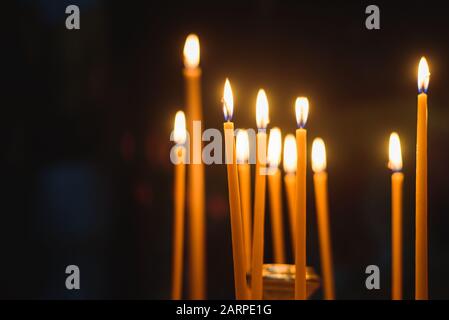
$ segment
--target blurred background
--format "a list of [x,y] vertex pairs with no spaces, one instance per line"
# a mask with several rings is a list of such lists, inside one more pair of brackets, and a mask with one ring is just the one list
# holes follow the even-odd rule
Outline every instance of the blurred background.
[[[310,112],[308,122],[309,148],[314,137],[320,136],[327,142],[331,227],[335,264],[336,294],[338,299],[388,299],[390,295],[390,172],[387,168],[389,133],[397,130],[402,140],[404,167],[404,299],[414,297],[414,194],[416,125],[417,65],[422,54],[428,58],[431,74],[429,97],[429,282],[430,299],[449,299],[449,238],[448,227],[449,127],[449,59],[449,21],[442,3],[429,1],[386,2],[340,1],[286,1],[281,3],[271,0],[233,1],[135,2],[95,0],[16,0],[5,12],[4,21],[8,22],[3,72],[6,78],[3,95],[2,173],[1,272],[0,298],[63,299],[169,299],[170,279],[173,167],[169,160],[170,136],[176,111],[184,106],[182,50],[187,33],[198,33],[201,44],[201,65],[203,72],[203,111],[206,127],[222,129],[223,116],[220,101],[225,77],[229,77],[234,90],[236,127],[255,128],[255,99],[260,86],[266,90],[270,104],[271,126],[280,126],[284,135],[295,131],[294,102],[298,94],[310,97]],[[225,166],[221,165],[206,166],[207,214],[207,295],[210,299],[234,298],[231,243]],[[320,272],[312,173],[308,171],[308,263]],[[65,267],[70,264],[79,265],[81,272],[81,290],[65,290]],[[365,288],[365,267],[371,264],[379,265],[381,272],[381,289],[369,291]],[[365,7],[376,3],[380,9],[381,30],[368,31],[365,27]],[[81,30],[67,30],[65,8],[71,4],[79,5],[81,13]],[[269,214],[267,216],[265,261],[272,260]]]

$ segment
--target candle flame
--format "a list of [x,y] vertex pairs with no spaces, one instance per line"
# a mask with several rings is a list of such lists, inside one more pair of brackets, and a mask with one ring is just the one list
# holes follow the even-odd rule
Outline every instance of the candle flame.
[[175,142],[178,144],[184,144],[186,140],[186,122],[185,115],[183,111],[178,111],[175,116],[174,131],[173,137]]
[[186,39],[184,48],[183,52],[184,56],[184,64],[186,68],[194,68],[198,67],[200,60],[200,48],[199,39],[197,35],[193,34],[189,34]]
[[269,106],[267,97],[265,91],[261,88],[258,92],[257,96],[256,105],[256,119],[257,127],[260,128],[265,129],[267,126],[269,122]]
[[402,170],[402,157],[400,139],[397,133],[393,132],[390,136],[389,145],[389,161],[388,166],[391,170],[395,171],[399,171]]
[[305,125],[307,121],[309,109],[309,102],[307,98],[305,97],[298,97],[295,102],[295,109],[297,124],[299,128],[304,128]]
[[297,163],[297,159],[296,140],[294,136],[295,135],[289,134],[285,137],[284,144],[283,157],[283,161],[284,171],[287,173],[293,173],[296,171]]
[[318,173],[326,170],[327,163],[326,156],[326,151],[324,141],[320,138],[315,138],[312,145],[312,168],[315,173]]
[[232,119],[234,106],[233,99],[233,95],[231,86],[229,81],[226,77],[225,86],[224,84],[223,103],[223,108],[224,116],[226,121],[231,121]]
[[422,57],[419,63],[418,72],[418,89],[419,93],[426,93],[429,85],[430,77],[430,73],[427,61],[425,57]]
[[281,132],[279,128],[275,127],[270,130],[268,145],[268,149],[267,158],[268,162],[271,167],[278,167],[279,163],[280,163],[281,155],[282,143]]
[[245,130],[239,130],[237,134],[236,141],[236,159],[238,164],[243,164],[248,162],[249,156],[249,141],[248,132]]

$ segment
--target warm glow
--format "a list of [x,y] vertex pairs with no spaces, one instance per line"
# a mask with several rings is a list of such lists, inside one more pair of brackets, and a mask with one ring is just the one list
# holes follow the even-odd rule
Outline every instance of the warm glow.
[[266,128],[269,122],[269,107],[267,97],[265,91],[262,89],[260,89],[257,95],[256,106],[256,119],[257,127],[262,129]]
[[282,143],[281,132],[279,128],[275,127],[270,130],[268,145],[268,149],[267,158],[268,162],[271,167],[278,167],[279,164],[281,159],[281,153]]
[[418,90],[420,93],[427,92],[428,87],[429,85],[430,77],[430,73],[428,65],[426,60],[425,57],[422,57],[419,63],[418,72]]
[[393,132],[390,136],[389,145],[389,161],[388,166],[391,170],[395,171],[399,171],[402,170],[402,155],[401,148],[400,139],[397,133]]
[[294,135],[290,134],[289,134],[285,137],[284,144],[283,157],[283,161],[284,171],[287,173],[293,173],[296,171],[297,163],[297,159],[296,140]]
[[233,114],[233,109],[234,105],[233,100],[233,95],[230,83],[228,79],[226,79],[224,87],[223,100],[223,108],[224,116],[226,121],[231,121]]
[[236,159],[239,164],[247,163],[249,158],[249,139],[248,134],[246,130],[239,130],[237,134],[236,141]]
[[174,134],[173,136],[174,140],[177,144],[181,144],[185,143],[186,139],[186,122],[185,115],[183,111],[178,111],[176,114],[175,118],[174,129]]
[[312,145],[312,168],[315,173],[321,172],[326,170],[327,163],[326,162],[326,151],[324,141],[320,138],[315,138]]
[[190,34],[186,39],[186,40],[183,52],[184,56],[184,64],[186,68],[193,68],[198,67],[200,60],[200,46],[198,36],[194,34]]
[[299,97],[296,99],[295,106],[296,119],[297,121],[298,127],[303,128],[305,125],[308,117],[309,107],[309,102],[307,98],[305,97]]

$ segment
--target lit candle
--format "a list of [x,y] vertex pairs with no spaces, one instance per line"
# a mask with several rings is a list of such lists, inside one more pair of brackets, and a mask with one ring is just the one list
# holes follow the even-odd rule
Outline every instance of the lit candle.
[[189,261],[190,283],[190,297],[193,299],[204,299],[206,286],[205,281],[205,214],[204,210],[205,202],[204,168],[201,157],[202,115],[201,90],[200,79],[201,81],[201,69],[199,68],[200,54],[200,48],[198,36],[191,34],[186,39],[184,50],[184,65],[185,67],[183,72],[185,80],[187,117],[189,119],[188,128],[190,135],[190,164],[188,167],[188,195],[189,199],[188,203],[190,220],[189,223],[189,247],[190,257]]
[[269,122],[269,109],[267,97],[264,90],[260,89],[257,96],[256,107],[256,119],[258,130],[256,138],[257,142],[255,181],[255,193],[254,214],[252,264],[251,291],[253,300],[261,300],[263,296],[263,279],[262,275],[264,252],[264,219],[265,212],[266,160],[266,128]]
[[391,178],[391,205],[392,239],[392,300],[402,300],[402,192],[404,176],[402,172],[402,160],[400,140],[397,133],[393,133],[390,135],[389,146],[389,167],[393,172]]
[[248,162],[249,156],[249,140],[247,130],[239,130],[237,134],[236,143],[236,155],[238,167],[239,181],[243,227],[245,245],[246,261],[246,271],[249,272],[251,264],[251,239],[252,231],[251,192],[251,187],[250,166]]
[[325,300],[334,300],[335,298],[334,288],[333,265],[329,223],[328,187],[327,184],[326,159],[326,153],[324,141],[317,137],[313,142],[312,147],[312,168],[314,172],[314,180],[315,196],[317,219],[319,237],[320,251],[320,255],[322,267],[322,272],[324,296]]
[[418,91],[417,130],[416,163],[416,202],[415,206],[416,224],[415,270],[415,298],[418,300],[424,300],[428,299],[428,272],[427,215],[427,126],[428,118],[427,95],[426,93],[428,88],[430,75],[426,59],[423,57],[420,61],[418,71]]
[[177,300],[181,299],[182,293],[183,256],[184,238],[184,216],[185,194],[185,148],[183,145],[186,140],[186,125],[185,116],[182,111],[178,111],[175,117],[174,134],[174,140],[178,146],[176,151],[177,161],[175,165],[174,182],[174,219],[173,230],[172,271],[172,299]]
[[285,138],[284,142],[283,159],[283,164],[285,173],[284,180],[286,191],[289,213],[290,223],[290,231],[291,235],[292,247],[293,253],[295,246],[295,230],[296,226],[295,221],[295,186],[296,182],[295,179],[295,175],[297,164],[297,155],[295,135],[289,134]]
[[269,168],[268,183],[270,202],[271,221],[272,231],[274,262],[280,264],[285,263],[284,240],[283,222],[282,215],[281,182],[281,176],[280,171],[278,168],[280,162],[282,145],[281,132],[279,128],[274,128],[270,130],[268,145],[268,152],[267,157]]
[[307,132],[304,128],[307,120],[309,108],[309,103],[307,98],[296,98],[295,107],[296,117],[298,128],[296,131],[297,157],[296,186],[296,234],[295,257],[296,272],[295,287],[295,299],[306,300],[306,173],[307,157],[306,153],[307,139]]
[[242,220],[240,204],[239,186],[238,175],[235,152],[234,133],[234,125],[232,121],[233,109],[233,99],[232,90],[228,79],[226,79],[224,88],[223,105],[223,109],[225,120],[224,124],[225,142],[225,158],[227,166],[228,188],[229,195],[230,213],[232,240],[234,272],[235,288],[236,299],[248,299],[247,293],[246,278],[244,246]]

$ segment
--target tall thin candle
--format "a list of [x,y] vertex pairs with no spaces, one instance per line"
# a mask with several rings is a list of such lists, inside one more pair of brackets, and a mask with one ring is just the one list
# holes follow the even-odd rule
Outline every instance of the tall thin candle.
[[173,191],[174,201],[173,245],[172,254],[172,299],[177,300],[181,299],[182,295],[183,254],[184,252],[184,225],[185,203],[185,148],[183,145],[186,140],[186,125],[185,116],[182,111],[178,111],[175,117],[174,134],[174,140],[177,144],[175,154],[176,152],[176,158],[174,178],[174,187]]
[[389,146],[389,167],[393,172],[391,176],[391,206],[392,238],[392,300],[398,300],[402,299],[402,189],[404,177],[403,173],[401,172],[402,168],[402,160],[400,140],[397,133],[393,133],[390,135]]
[[427,127],[428,118],[427,93],[430,76],[428,65],[426,60],[423,56],[420,61],[418,71],[418,91],[417,130],[416,163],[416,202],[415,206],[416,232],[415,263],[415,298],[418,300],[428,300],[428,233],[427,224],[428,220],[427,213]]
[[304,128],[307,120],[309,108],[309,103],[307,98],[296,98],[295,107],[296,117],[298,128],[296,131],[297,157],[296,186],[296,234],[295,257],[296,274],[295,283],[295,299],[304,300],[306,299],[306,190],[307,142],[307,132]]
[[235,288],[236,299],[248,299],[247,293],[246,278],[244,246],[242,221],[240,201],[238,175],[235,152],[234,133],[234,125],[232,121],[233,109],[233,99],[231,87],[228,79],[226,79],[224,90],[223,103],[223,108],[225,119],[224,127],[225,139],[225,158],[227,166],[228,187],[229,195],[230,213],[232,240],[234,272]]
[[188,195],[189,199],[188,203],[189,213],[189,263],[190,297],[193,299],[206,299],[206,285],[205,280],[206,276],[205,261],[205,193],[204,166],[201,159],[202,149],[201,133],[202,129],[201,76],[201,69],[199,68],[200,54],[200,48],[198,36],[191,34],[186,39],[184,50],[184,63],[185,67],[183,71],[185,80],[187,117],[189,121],[187,127],[190,134],[190,164],[188,167]]
[[282,209],[281,173],[278,167],[280,162],[282,143],[281,132],[279,128],[275,127],[270,130],[268,145],[268,152],[267,157],[269,169],[268,174],[268,184],[270,204],[271,221],[272,231],[274,262],[280,264],[285,263],[285,249],[283,224]]
[[249,272],[251,268],[251,246],[252,238],[251,240],[252,231],[251,192],[251,172],[250,164],[248,163],[249,157],[249,140],[247,130],[239,130],[237,134],[236,143],[236,156],[238,167],[239,181],[243,227],[246,259],[246,271]]
[[255,193],[254,212],[252,264],[251,290],[252,300],[261,300],[263,296],[263,278],[262,274],[264,254],[264,232],[265,210],[266,168],[266,129],[269,122],[268,103],[267,97],[264,90],[260,89],[257,96],[256,107],[256,119],[258,130],[256,138],[257,142],[255,179]]
[[297,157],[296,142],[294,134],[288,134],[285,138],[284,142],[283,157],[283,164],[285,173],[284,180],[287,198],[289,217],[290,232],[293,254],[295,251],[295,236],[296,232],[295,215],[296,214],[295,207],[295,197],[296,179],[295,175],[297,164]]
[[329,212],[328,195],[327,174],[326,169],[327,163],[325,145],[323,139],[317,138],[313,141],[312,148],[312,168],[314,172],[314,180],[315,196],[317,219],[322,270],[324,297],[327,300],[334,300],[335,298],[334,288],[333,265],[330,230],[329,223]]

